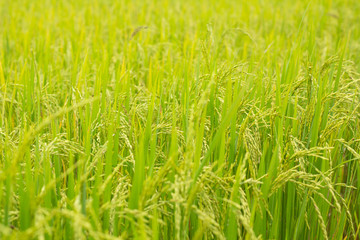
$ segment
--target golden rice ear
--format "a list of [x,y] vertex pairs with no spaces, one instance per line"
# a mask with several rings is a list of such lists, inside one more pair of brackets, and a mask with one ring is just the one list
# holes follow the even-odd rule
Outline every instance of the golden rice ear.
[[148,26],[139,26],[141,27],[137,27],[132,33],[129,40],[132,40],[139,32],[143,30],[148,29]]

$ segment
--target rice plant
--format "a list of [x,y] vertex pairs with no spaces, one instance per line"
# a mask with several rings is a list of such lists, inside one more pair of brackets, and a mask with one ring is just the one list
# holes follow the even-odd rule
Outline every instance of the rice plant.
[[0,0],[0,239],[360,239],[360,2],[356,0],[256,0],[197,0],[152,0],[131,1],[123,0],[38,0]]

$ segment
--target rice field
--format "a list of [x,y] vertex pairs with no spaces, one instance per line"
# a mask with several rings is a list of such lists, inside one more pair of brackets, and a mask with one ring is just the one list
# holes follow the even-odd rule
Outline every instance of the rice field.
[[63,0],[0,0],[0,239],[259,239],[360,239],[360,0],[197,0],[138,0]]

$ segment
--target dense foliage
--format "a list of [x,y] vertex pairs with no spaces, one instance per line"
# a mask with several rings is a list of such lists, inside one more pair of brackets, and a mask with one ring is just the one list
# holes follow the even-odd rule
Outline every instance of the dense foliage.
[[360,239],[360,215],[360,0],[267,0],[198,0],[146,0],[138,1],[116,0],[38,0],[0,0],[0,239],[311,239]]

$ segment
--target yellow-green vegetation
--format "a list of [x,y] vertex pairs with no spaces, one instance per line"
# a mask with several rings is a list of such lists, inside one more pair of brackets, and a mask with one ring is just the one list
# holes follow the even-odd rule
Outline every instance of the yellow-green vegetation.
[[0,239],[298,239],[360,239],[360,1],[356,0],[197,0],[144,0],[138,1],[116,0],[0,0]]

